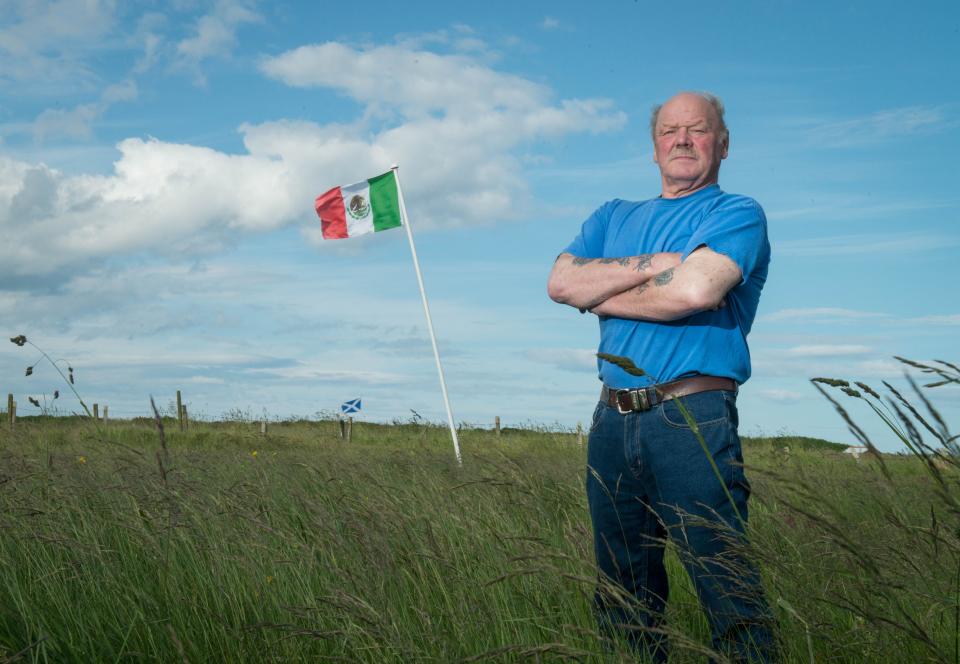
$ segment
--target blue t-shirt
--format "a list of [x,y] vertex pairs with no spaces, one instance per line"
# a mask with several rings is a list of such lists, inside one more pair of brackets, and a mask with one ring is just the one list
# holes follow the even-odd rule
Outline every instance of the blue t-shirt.
[[749,350],[745,340],[756,314],[760,293],[767,276],[770,251],[764,212],[757,202],[748,197],[724,193],[716,184],[684,197],[675,199],[658,198],[636,203],[615,199],[604,204],[585,221],[580,233],[563,252],[585,258],[622,257],[648,253],[679,252],[684,260],[696,249],[704,245],[732,259],[741,269],[743,280],[726,295],[726,306],[717,311],[705,311],[675,321],[663,322],[638,321],[604,316],[600,317],[600,352],[628,357],[649,375],[640,377],[632,376],[610,363],[598,359],[599,378],[611,388],[639,387],[697,374],[728,377],[742,384],[751,374]]

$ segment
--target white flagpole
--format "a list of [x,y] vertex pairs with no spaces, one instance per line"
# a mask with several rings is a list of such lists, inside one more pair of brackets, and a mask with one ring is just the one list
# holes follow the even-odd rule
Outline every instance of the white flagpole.
[[410,224],[406,212],[405,203],[399,178],[398,165],[394,164],[390,167],[394,173],[403,225],[406,230],[421,295],[434,355],[439,376],[443,398],[447,413],[449,427],[454,447],[455,454],[458,464],[462,464],[462,460],[457,433],[448,396],[444,375],[441,363],[427,298],[425,291]]

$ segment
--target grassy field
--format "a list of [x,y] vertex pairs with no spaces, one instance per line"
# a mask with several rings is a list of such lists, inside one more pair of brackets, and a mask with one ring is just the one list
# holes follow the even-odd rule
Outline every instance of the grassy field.
[[[462,430],[463,466],[455,464],[446,429],[431,426],[358,424],[350,445],[341,440],[335,421],[274,423],[264,438],[257,423],[195,423],[184,433],[167,419],[164,444],[151,420],[93,425],[89,419],[37,417],[0,432],[0,661],[85,662],[321,661],[632,661],[630,653],[598,636],[590,607],[595,578],[583,486],[585,453],[571,433],[527,430]],[[750,531],[782,638],[785,662],[957,662],[960,613],[960,487],[956,467],[905,456],[853,459],[820,440],[747,439],[744,452],[754,491]],[[710,637],[686,576],[671,553],[672,588],[669,618],[674,644],[673,662],[699,661]]]

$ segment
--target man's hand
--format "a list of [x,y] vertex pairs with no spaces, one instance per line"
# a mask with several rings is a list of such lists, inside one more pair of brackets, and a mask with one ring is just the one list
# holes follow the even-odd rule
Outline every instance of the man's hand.
[[660,253],[614,258],[581,258],[565,253],[560,255],[554,265],[548,283],[548,295],[555,301],[575,307],[582,311],[594,308],[612,296],[637,287],[646,282],[655,274],[680,264],[680,253]]
[[652,279],[621,293],[613,295],[590,310],[593,314],[638,320],[661,321],[677,320],[702,311],[716,310],[726,306],[726,294],[739,283],[742,278],[740,268],[728,257],[703,246],[691,253],[685,261],[677,267],[671,267],[654,275]]

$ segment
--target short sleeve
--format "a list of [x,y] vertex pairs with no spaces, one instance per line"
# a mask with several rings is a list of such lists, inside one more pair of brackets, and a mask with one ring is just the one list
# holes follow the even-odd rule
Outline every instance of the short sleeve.
[[742,274],[741,284],[745,283],[754,272],[769,262],[770,249],[767,234],[767,224],[765,215],[761,207],[751,199],[744,197],[737,200],[722,204],[708,214],[693,234],[682,252],[682,260],[686,260],[690,253],[703,245],[730,258],[738,265]]
[[603,257],[603,248],[612,202],[607,202],[595,211],[591,215],[582,225],[580,233],[561,253],[567,253],[582,258],[598,258]]

